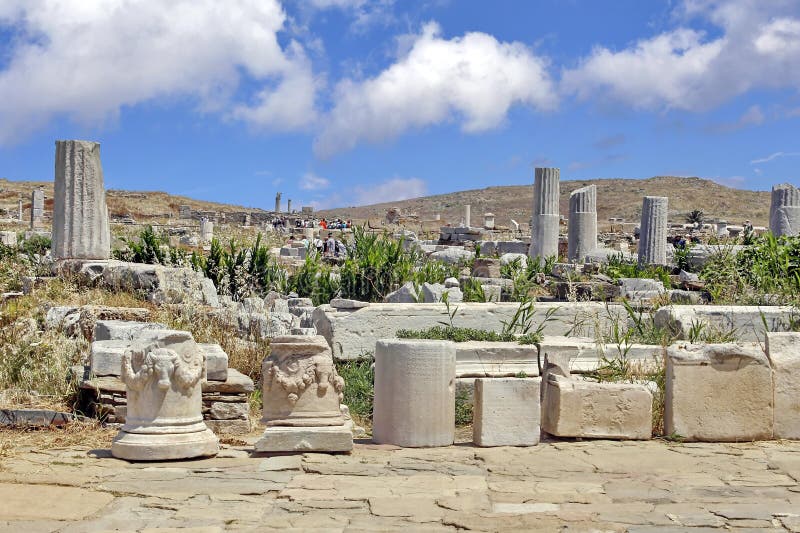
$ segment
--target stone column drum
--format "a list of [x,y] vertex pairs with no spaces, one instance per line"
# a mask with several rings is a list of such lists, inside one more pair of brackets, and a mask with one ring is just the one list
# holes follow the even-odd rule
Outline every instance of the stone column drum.
[[531,245],[529,249],[529,256],[545,258],[558,255],[558,242],[560,218],[559,214],[560,168],[536,168],[535,172]]
[[373,442],[391,444],[406,447],[422,447],[449,446],[454,442],[455,424],[455,376],[456,354],[455,344],[449,341],[396,339],[383,339],[376,342],[375,359],[375,378],[373,420]]
[[100,156],[100,145],[96,142],[69,140],[56,142],[54,198],[54,207],[52,231],[52,246],[53,256],[57,259],[90,259],[101,260],[110,258],[110,231]]
[[42,222],[44,209],[44,192],[42,188],[37,188],[32,191],[31,198],[31,214],[30,225],[31,229],[34,229]]
[[570,194],[569,205],[568,252],[568,259],[572,262],[582,262],[588,253],[597,248],[597,221],[596,198],[596,185],[592,185],[575,190]]
[[352,423],[347,423],[342,413],[341,403],[345,382],[338,374],[334,365],[332,351],[323,336],[295,336],[276,336],[270,343],[271,353],[262,363],[262,387],[263,409],[262,423],[267,426],[263,436],[255,445],[256,452],[348,452],[353,449]]
[[643,202],[638,253],[638,261],[640,265],[667,265],[667,232],[668,210],[668,197],[661,197],[645,196]]
[[112,455],[118,458],[134,461],[171,460],[215,455],[219,449],[218,440],[203,422],[201,385],[205,375],[205,356],[188,332],[175,332],[164,336],[161,341],[138,342],[125,352],[122,359],[121,380],[126,384],[127,406],[126,421],[112,443]]
[[772,187],[770,214],[770,230],[776,236],[795,236],[800,235],[800,189],[789,184],[783,184]]
[[202,218],[200,222],[200,227],[201,241],[205,243],[210,243],[213,238],[213,222],[207,218]]

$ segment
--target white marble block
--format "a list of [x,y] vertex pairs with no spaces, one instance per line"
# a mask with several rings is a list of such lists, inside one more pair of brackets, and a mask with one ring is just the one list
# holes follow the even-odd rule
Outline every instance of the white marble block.
[[652,435],[652,393],[643,385],[616,383],[601,383],[578,380],[553,373],[548,373],[542,409],[542,429],[552,435],[562,437],[598,438],[613,439],[650,439]]
[[219,450],[218,440],[203,422],[202,409],[201,385],[205,370],[204,356],[188,332],[168,331],[164,339],[147,341],[135,343],[122,357],[121,379],[126,387],[127,405],[126,422],[112,444],[112,453],[115,457],[133,461],[172,460],[215,455]]
[[330,348],[323,336],[280,336],[272,339],[270,355],[262,363],[262,384],[263,412],[262,421],[267,427],[262,437],[255,445],[256,452],[350,452],[353,446],[352,424],[347,424],[342,414],[341,402],[345,382],[337,373]]
[[665,433],[679,435],[688,441],[703,441],[718,442],[763,440],[772,438],[773,418],[773,396],[772,373],[768,359],[758,345],[717,344],[703,345],[678,343],[668,347],[666,366]]
[[540,439],[540,386],[541,380],[537,378],[481,378],[475,380],[473,416],[473,442],[479,446],[530,446],[538,444]]
[[800,440],[800,333],[775,333],[771,332],[766,334],[766,349],[773,371],[774,395],[774,438]]
[[110,230],[103,178],[103,172],[100,160],[100,145],[93,141],[56,141],[56,149],[52,246],[53,256],[57,259],[108,259],[110,255]]
[[400,339],[385,339],[377,341],[375,349],[375,376],[373,422],[373,442],[409,447],[449,446],[454,442],[455,430],[455,382],[456,352],[455,343],[448,341]]

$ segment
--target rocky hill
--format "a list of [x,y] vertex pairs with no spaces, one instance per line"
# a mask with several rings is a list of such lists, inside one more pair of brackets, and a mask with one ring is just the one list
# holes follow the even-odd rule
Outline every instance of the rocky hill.
[[[571,191],[590,184],[597,185],[598,219],[602,226],[610,218],[620,218],[634,222],[638,221],[643,195],[669,196],[670,219],[674,222],[683,221],[686,213],[696,209],[702,210],[708,219],[723,219],[732,224],[740,224],[747,218],[757,225],[767,225],[770,199],[770,192],[734,189],[706,179],[660,176],[647,179],[613,179],[561,181],[561,213],[568,213],[568,199]],[[345,207],[320,211],[319,216],[359,220],[384,218],[388,208],[397,207],[404,213],[417,214],[421,220],[432,220],[435,213],[440,213],[443,223],[458,223],[463,215],[463,206],[470,203],[473,224],[479,224],[485,211],[495,213],[497,225],[509,226],[511,218],[524,224],[530,221],[532,205],[532,185],[522,186],[498,186],[366,206]],[[130,215],[142,222],[177,215],[179,205],[186,204],[197,210],[211,210],[228,213],[246,211],[257,212],[261,210],[226,204],[207,202],[161,192],[138,192],[109,190],[107,195],[110,214],[121,216]],[[18,198],[22,197],[26,211],[30,206],[30,193],[36,186],[45,187],[46,211],[52,211],[53,182],[20,182],[0,179],[0,218],[5,212],[16,213]]]
[[[669,197],[670,221],[681,222],[691,210],[702,210],[708,219],[725,219],[731,224],[739,224],[748,219],[756,225],[768,225],[770,193],[766,191],[755,191],[734,189],[709,180],[693,177],[678,177],[660,176],[647,179],[610,179],[561,181],[560,212],[567,215],[569,195],[575,189],[592,184],[597,186],[598,221],[602,224],[610,218],[622,218],[636,223],[640,216],[643,195]],[[436,212],[440,213],[442,221],[459,223],[463,215],[463,205],[470,204],[473,224],[481,224],[484,212],[495,213],[497,225],[509,226],[511,218],[520,223],[528,223],[531,217],[533,190],[532,184],[525,186],[498,186],[366,206],[341,208],[321,211],[319,216],[365,219],[383,218],[390,207],[400,208],[403,214],[415,213],[423,220],[430,220]]]

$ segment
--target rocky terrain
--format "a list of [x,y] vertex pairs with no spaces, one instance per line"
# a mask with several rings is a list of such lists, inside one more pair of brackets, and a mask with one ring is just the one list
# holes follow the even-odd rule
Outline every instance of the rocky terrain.
[[[696,209],[702,210],[709,218],[726,220],[732,224],[740,224],[748,218],[756,225],[768,225],[769,192],[734,189],[706,179],[661,176],[647,179],[610,179],[561,181],[561,213],[567,213],[569,195],[572,190],[591,184],[598,185],[598,219],[601,225],[610,218],[622,218],[628,221],[638,221],[643,195],[669,196],[670,221],[682,221],[686,213]],[[403,213],[415,213],[423,220],[429,220],[439,211],[444,222],[458,223],[462,216],[463,204],[471,204],[473,223],[478,223],[486,211],[495,213],[498,226],[509,226],[511,218],[523,224],[529,222],[532,200],[532,185],[520,186],[498,186],[366,206],[350,206],[320,211],[319,216],[359,220],[372,219],[383,219],[389,207],[399,207]],[[197,210],[214,210],[222,212],[261,211],[233,205],[202,201],[161,192],[140,192],[109,190],[107,194],[109,210],[112,216],[131,216],[139,222],[178,215],[178,205],[186,204]],[[30,206],[30,193],[35,187],[44,186],[46,199],[45,211],[52,211],[52,182],[25,182],[0,179],[0,217],[4,211],[15,213],[18,198],[22,196],[26,211]]]

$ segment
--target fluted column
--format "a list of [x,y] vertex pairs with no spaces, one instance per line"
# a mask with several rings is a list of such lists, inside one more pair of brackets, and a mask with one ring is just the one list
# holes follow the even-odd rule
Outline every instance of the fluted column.
[[770,229],[775,236],[793,236],[800,235],[800,189],[789,184],[780,184],[772,188],[770,212]]
[[642,215],[640,227],[640,237],[638,253],[638,260],[640,265],[665,265],[667,261],[666,253],[667,239],[668,197],[645,196],[643,200]]
[[53,254],[56,259],[72,258],[77,259],[108,259],[110,255],[110,232],[104,185],[99,143],[88,141],[69,140],[56,142],[53,227],[52,236],[52,246]]
[[581,262],[587,254],[597,247],[597,221],[596,198],[596,185],[592,185],[575,190],[570,194],[569,205],[568,252],[568,259],[573,262]]
[[532,239],[528,256],[545,258],[558,255],[559,218],[559,188],[560,170],[556,168],[535,168],[532,228]]

